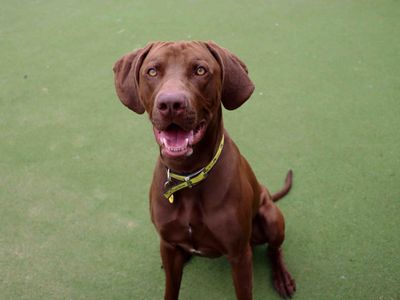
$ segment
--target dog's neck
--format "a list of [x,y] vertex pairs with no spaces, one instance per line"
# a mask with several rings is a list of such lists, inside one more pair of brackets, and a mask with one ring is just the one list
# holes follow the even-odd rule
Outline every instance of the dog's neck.
[[193,152],[190,156],[182,158],[176,159],[165,157],[160,154],[160,159],[162,164],[167,168],[176,173],[183,174],[189,174],[194,172],[204,167],[209,164],[215,154],[217,150],[221,140],[224,132],[222,116],[222,111],[220,110],[209,123],[203,138],[200,142],[193,147]]

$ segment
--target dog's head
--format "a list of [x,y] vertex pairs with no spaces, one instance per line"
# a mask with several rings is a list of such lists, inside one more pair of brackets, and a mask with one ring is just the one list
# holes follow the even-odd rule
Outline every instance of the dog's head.
[[141,114],[147,112],[152,123],[156,140],[160,146],[162,155],[172,158],[190,156],[193,152],[196,144],[202,140],[209,125],[217,116],[222,103],[226,109],[233,110],[242,105],[250,96],[254,90],[254,86],[247,74],[247,69],[244,63],[232,53],[212,42],[155,42],[125,55],[115,63],[114,67],[116,91],[122,103],[135,112]]

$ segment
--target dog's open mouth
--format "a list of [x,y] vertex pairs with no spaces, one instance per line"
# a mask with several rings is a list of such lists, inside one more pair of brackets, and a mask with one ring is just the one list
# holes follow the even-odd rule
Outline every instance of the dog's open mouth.
[[178,125],[174,123],[170,124],[165,130],[160,130],[154,127],[153,128],[156,139],[161,148],[161,154],[173,158],[178,158],[184,156],[190,156],[193,152],[193,145],[197,144],[202,138],[205,132],[207,126],[205,121],[203,120],[193,129],[188,131],[184,129]]

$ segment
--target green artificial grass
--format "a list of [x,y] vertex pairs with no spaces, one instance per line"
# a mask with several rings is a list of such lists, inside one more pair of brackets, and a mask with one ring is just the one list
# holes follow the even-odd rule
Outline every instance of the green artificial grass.
[[[294,169],[294,188],[279,205],[288,221],[284,249],[287,266],[297,281],[296,299],[398,299],[400,270],[399,207],[400,183],[400,2],[392,0],[372,1],[248,1],[15,1],[3,0],[0,12],[0,299],[162,299],[164,287],[164,276],[158,252],[158,237],[149,218],[147,192],[158,152],[147,117],[133,114],[120,104],[114,92],[112,68],[114,62],[126,52],[155,40],[213,40],[235,53],[246,62],[257,88],[251,99],[239,111],[224,112],[225,125],[258,176],[273,191],[279,189],[289,168]],[[229,265],[224,258],[216,259],[195,258],[186,266],[181,291],[181,299],[235,299]],[[271,284],[270,267],[265,258],[265,246],[254,251],[254,299],[279,299]]]

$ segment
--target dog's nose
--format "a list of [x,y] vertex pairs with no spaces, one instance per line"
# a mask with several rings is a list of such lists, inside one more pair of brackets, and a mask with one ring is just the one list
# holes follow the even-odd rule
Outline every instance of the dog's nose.
[[186,95],[184,93],[176,92],[166,92],[159,94],[156,100],[156,107],[160,113],[164,116],[175,116],[180,114],[186,110],[187,104],[188,101]]

